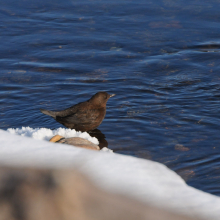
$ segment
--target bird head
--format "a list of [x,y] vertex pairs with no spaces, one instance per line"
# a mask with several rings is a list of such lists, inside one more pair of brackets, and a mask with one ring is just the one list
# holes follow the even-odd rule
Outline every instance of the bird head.
[[97,93],[91,97],[91,99],[89,101],[96,105],[100,106],[105,107],[107,102],[109,98],[115,96],[115,94],[109,94],[106,92],[99,92]]

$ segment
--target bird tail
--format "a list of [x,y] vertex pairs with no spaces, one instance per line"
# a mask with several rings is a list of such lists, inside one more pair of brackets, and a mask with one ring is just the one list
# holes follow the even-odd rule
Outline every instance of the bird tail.
[[56,113],[52,111],[43,109],[40,109],[40,111],[44,114],[48,115],[54,118],[56,117]]

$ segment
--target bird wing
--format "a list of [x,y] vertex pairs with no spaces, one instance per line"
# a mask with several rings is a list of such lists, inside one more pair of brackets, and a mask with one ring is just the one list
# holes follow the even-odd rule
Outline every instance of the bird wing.
[[84,105],[83,101],[82,103],[79,103],[64,110],[58,111],[56,113],[56,117],[59,117],[64,118],[75,114],[79,111],[80,107]]
[[[56,118],[57,121],[61,123],[67,123],[82,124],[90,122],[97,119],[99,117],[99,113],[98,109],[92,109],[91,106],[84,102],[78,104],[63,111],[62,110],[62,114],[58,114]],[[86,106],[85,107],[85,108],[82,107]]]
[[[82,124],[90,122],[97,119],[99,115],[99,114],[91,114],[92,109],[91,111],[90,109],[89,113],[86,109],[85,111],[79,110],[81,111],[76,111],[75,113],[68,115],[64,117],[57,116],[56,119],[56,120],[61,122],[64,123],[69,123],[80,124],[78,123]],[[97,111],[98,110],[94,110],[94,113]]]

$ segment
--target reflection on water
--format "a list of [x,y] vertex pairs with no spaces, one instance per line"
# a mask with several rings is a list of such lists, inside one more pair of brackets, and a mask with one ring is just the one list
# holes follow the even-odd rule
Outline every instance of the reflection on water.
[[61,126],[51,118],[44,117],[40,112],[39,108],[52,109],[63,109],[90,98],[92,94],[101,91],[118,94],[114,99],[108,101],[106,116],[99,128],[104,135],[97,131],[90,134],[97,135],[101,146],[106,146],[118,153],[154,160],[163,163],[181,175],[190,185],[216,195],[220,195],[220,188],[218,183],[220,179],[220,121],[219,116],[220,102],[219,51],[220,47],[219,34],[219,2],[214,0],[198,2],[194,0],[190,1],[157,0],[153,1],[133,0],[125,2],[121,1],[92,0],[74,1],[49,0],[43,1],[22,0],[18,1],[8,0],[2,0],[0,10],[1,23],[0,76],[0,128],[37,127],[57,128]]

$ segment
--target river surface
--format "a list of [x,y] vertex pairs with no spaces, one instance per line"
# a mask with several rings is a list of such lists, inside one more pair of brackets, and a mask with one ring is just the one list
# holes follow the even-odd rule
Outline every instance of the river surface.
[[118,153],[153,160],[163,163],[183,177],[188,184],[194,187],[216,195],[220,195],[220,60],[220,2],[216,0],[188,0],[184,1],[168,0],[143,1],[139,0],[110,0],[82,0],[78,1],[64,0],[41,0],[37,1],[29,0],[0,0],[0,41],[0,128],[5,130],[9,128],[18,128],[29,126],[33,128],[44,127],[54,129],[62,126],[51,118],[41,113],[39,109],[61,110],[79,102],[87,100],[98,91],[104,91],[117,94],[107,102],[107,114],[99,129],[105,135],[108,147]]

